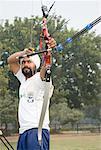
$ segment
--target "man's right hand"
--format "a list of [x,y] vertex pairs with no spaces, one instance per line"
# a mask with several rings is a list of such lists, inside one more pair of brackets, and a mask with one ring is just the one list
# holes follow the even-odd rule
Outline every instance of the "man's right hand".
[[28,54],[33,53],[34,49],[32,48],[25,48],[23,52],[26,54]]

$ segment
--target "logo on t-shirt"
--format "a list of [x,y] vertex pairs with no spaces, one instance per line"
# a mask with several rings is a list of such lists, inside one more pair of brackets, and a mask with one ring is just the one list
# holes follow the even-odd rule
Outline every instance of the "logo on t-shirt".
[[33,93],[29,92],[31,93],[28,93],[27,98],[27,102],[29,103],[33,103],[34,101],[34,97]]

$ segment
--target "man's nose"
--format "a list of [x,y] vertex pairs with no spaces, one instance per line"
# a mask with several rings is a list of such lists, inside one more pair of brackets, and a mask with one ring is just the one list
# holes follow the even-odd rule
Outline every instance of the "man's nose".
[[25,60],[24,66],[28,66],[29,63],[26,61]]

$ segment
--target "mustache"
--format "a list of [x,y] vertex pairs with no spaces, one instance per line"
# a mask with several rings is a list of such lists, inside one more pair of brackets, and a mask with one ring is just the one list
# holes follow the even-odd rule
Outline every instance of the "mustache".
[[26,66],[27,67],[23,67],[22,70],[28,69],[31,70],[31,68],[30,68]]

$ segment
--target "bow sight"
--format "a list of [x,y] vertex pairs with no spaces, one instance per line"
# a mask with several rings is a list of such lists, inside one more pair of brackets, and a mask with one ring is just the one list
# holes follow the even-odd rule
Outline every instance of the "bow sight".
[[48,16],[48,11],[47,6],[43,5],[41,9],[42,9],[43,15],[43,17],[47,18]]

